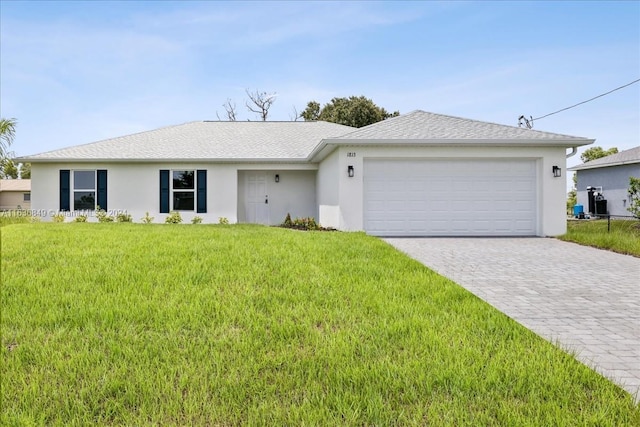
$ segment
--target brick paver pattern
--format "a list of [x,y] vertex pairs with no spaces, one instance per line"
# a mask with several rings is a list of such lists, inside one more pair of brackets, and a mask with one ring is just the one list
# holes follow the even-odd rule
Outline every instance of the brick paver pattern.
[[548,238],[388,238],[384,240],[435,271],[451,279],[529,329],[564,349],[575,352],[578,359],[621,386],[640,400],[640,258],[623,255]]

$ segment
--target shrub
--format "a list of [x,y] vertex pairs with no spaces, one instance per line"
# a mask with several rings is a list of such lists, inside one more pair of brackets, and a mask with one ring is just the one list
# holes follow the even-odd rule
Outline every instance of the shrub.
[[229,224],[229,220],[225,217],[219,217],[219,224],[221,224],[225,225]]
[[165,223],[170,224],[179,224],[183,221],[181,216],[179,212],[173,210],[165,220]]
[[194,224],[201,224],[203,220],[203,218],[199,216],[196,216],[192,218],[191,223]]
[[316,221],[313,217],[309,217],[307,218],[297,218],[293,221],[293,225],[296,227],[301,228],[307,230],[317,230],[320,228]]
[[[126,213],[118,213],[116,217],[117,222],[122,223],[128,222],[128,223],[132,222],[132,217],[130,214]],[[150,219],[153,220],[153,218]],[[148,211],[147,214],[148,216]]]
[[65,221],[65,217],[64,214],[60,213],[53,215],[52,220],[53,218],[53,222],[57,223],[61,223]]
[[635,218],[640,218],[640,178],[630,177],[628,193],[630,200],[630,204],[627,209]]
[[98,221],[98,222],[103,223],[112,222],[114,221],[114,217],[110,215],[108,215],[106,211],[102,209],[98,206],[96,212],[95,216],[97,217]]
[[87,222],[87,215],[80,215],[76,217],[75,216],[74,222],[83,223]]
[[305,230],[309,231],[314,230],[322,230],[323,228],[319,226],[316,221],[313,217],[300,218],[296,218],[292,221],[289,213],[281,225],[281,226],[285,228],[291,228],[301,230]]
[[145,216],[141,218],[141,221],[145,224],[149,224],[153,222],[154,218],[155,217],[150,216],[149,213],[150,212],[145,212]]
[[293,223],[291,218],[290,213],[287,213],[287,215],[282,225],[284,227],[288,227],[286,228],[292,227]]

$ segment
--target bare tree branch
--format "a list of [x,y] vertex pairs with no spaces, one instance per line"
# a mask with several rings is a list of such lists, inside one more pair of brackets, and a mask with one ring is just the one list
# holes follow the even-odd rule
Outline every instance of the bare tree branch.
[[293,107],[292,105],[293,118],[290,114],[289,117],[292,122],[293,121],[297,121],[302,117],[301,113],[299,113],[295,105]]
[[235,121],[237,120],[236,111],[236,104],[233,102],[228,98],[224,104],[223,102],[223,108],[224,106],[227,115],[227,119],[230,121]]
[[276,93],[270,94],[266,92],[260,92],[257,90],[254,92],[250,92],[249,89],[246,89],[246,93],[249,98],[245,105],[249,111],[258,114],[258,115],[262,121],[266,121],[268,114],[270,108],[275,101],[277,95]]

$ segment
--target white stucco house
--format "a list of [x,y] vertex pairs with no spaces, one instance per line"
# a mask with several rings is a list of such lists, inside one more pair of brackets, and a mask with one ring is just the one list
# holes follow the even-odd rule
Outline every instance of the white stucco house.
[[628,209],[630,202],[628,192],[630,177],[640,178],[640,146],[578,165],[569,169],[571,171],[576,171],[577,179],[577,204],[583,205],[585,212],[596,213],[594,201],[591,202],[592,211],[588,210],[590,205],[587,188],[591,186],[606,203],[606,214],[616,216],[632,216]]
[[160,223],[170,211],[179,210],[186,222],[197,214],[207,223],[217,223],[221,216],[233,222],[280,224],[288,212],[293,217],[315,217],[321,225],[347,231],[363,230],[372,235],[389,236],[547,236],[563,234],[566,229],[565,213],[566,185],[562,176],[565,171],[567,149],[589,144],[594,140],[417,111],[357,129],[325,122],[240,122],[198,121],[23,157],[19,161],[32,163],[32,208],[47,216],[60,210],[71,216],[76,212],[94,209],[96,205],[106,209],[128,211],[137,222],[147,211]]

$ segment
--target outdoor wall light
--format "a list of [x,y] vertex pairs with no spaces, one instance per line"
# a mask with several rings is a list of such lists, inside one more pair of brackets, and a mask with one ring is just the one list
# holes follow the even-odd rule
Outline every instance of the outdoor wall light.
[[275,174],[275,182],[278,183],[279,183],[280,179],[280,178],[279,174]]
[[354,167],[351,165],[349,165],[347,170],[348,172],[348,177],[354,177]]
[[552,169],[554,178],[555,177],[561,177],[561,168],[557,166],[553,166]]

